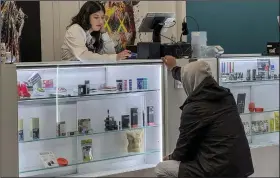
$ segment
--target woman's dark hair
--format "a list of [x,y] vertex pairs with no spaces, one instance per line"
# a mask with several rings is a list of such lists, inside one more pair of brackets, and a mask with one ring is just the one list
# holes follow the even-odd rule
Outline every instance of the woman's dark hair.
[[[78,14],[72,18],[72,22],[71,23],[67,28],[68,28],[74,24],[78,24],[79,25],[86,31],[90,29],[91,28],[90,19],[90,15],[97,12],[102,11],[105,13],[105,9],[104,5],[97,1],[87,1],[81,8]],[[93,31],[91,34],[92,37],[95,38],[95,43],[89,45],[93,47],[86,46],[88,47],[90,51],[94,52],[98,52],[102,49],[103,45],[103,41],[101,38],[101,32],[99,31]]]

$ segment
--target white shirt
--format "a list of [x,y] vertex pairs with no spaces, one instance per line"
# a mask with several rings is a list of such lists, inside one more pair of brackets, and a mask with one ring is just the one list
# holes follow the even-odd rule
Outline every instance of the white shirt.
[[70,26],[66,32],[64,39],[64,42],[61,48],[61,60],[77,60],[81,61],[100,60],[105,60],[116,61],[117,57],[114,46],[115,46],[113,41],[111,39],[107,33],[102,34],[101,37],[103,41],[103,47],[99,53],[94,53],[88,50],[86,46],[86,42],[90,41],[94,43],[95,42],[93,37],[92,37],[88,31],[86,32],[80,25],[76,24]]

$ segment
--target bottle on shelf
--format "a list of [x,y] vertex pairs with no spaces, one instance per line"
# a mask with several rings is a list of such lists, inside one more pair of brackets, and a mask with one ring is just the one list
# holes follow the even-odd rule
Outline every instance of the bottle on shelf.
[[269,65],[270,64],[266,63],[265,68],[265,78],[266,80],[269,79]]
[[274,65],[271,65],[270,72],[270,77],[273,81],[274,77],[274,72],[275,68]]

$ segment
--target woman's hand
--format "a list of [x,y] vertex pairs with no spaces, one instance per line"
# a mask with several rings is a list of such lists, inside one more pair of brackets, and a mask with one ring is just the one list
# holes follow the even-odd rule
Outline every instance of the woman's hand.
[[103,26],[101,27],[100,32],[103,33],[101,34],[106,33],[105,25],[101,25]]
[[117,54],[117,60],[121,60],[126,59],[131,56],[131,51],[127,50],[125,50]]
[[172,70],[175,66],[176,68],[176,58],[172,56],[166,55],[168,56],[163,57],[162,59],[168,70]]

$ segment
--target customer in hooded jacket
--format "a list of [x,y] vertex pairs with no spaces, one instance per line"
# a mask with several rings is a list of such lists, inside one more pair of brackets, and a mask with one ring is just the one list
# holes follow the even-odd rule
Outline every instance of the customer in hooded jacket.
[[168,69],[172,71],[173,78],[182,82],[183,87],[187,95],[187,99],[181,107],[182,113],[180,120],[179,135],[175,149],[171,154],[164,157],[164,161],[159,163],[155,168],[155,172],[158,177],[177,177],[181,178],[186,177],[249,177],[254,171],[250,150],[241,119],[237,109],[235,100],[229,89],[219,86],[212,76],[210,67],[206,62],[202,61],[191,62],[183,67],[176,66],[176,61],[174,57],[166,56],[163,60]]
[[100,60],[115,61],[125,59],[131,56],[130,52],[129,50],[125,50],[117,54],[116,54],[115,50],[115,46],[113,42],[104,28],[105,20],[105,9],[103,5],[99,2],[95,1],[87,1],[81,8],[78,14],[72,18],[72,22],[67,28],[65,35],[64,42],[61,48],[61,60],[77,60],[81,61]]

